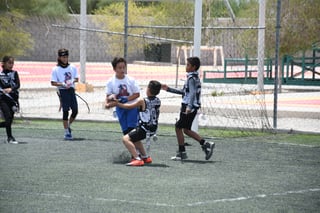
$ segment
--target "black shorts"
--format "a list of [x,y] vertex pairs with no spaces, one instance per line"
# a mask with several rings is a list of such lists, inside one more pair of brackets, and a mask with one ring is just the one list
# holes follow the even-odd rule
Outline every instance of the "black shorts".
[[62,110],[65,111],[69,111],[70,109],[75,110],[79,109],[78,108],[77,100],[76,97],[74,88],[69,88],[71,89],[60,89],[60,97],[62,105]]
[[130,138],[133,143],[136,142],[140,141],[146,138],[146,132],[143,128],[139,127],[137,127],[130,132],[128,134]]
[[187,105],[186,104],[182,104],[180,113],[180,117],[178,121],[176,122],[175,127],[181,129],[186,129],[191,130],[192,124],[194,119],[197,114],[198,109],[194,109],[194,111],[190,113],[187,114],[185,113]]

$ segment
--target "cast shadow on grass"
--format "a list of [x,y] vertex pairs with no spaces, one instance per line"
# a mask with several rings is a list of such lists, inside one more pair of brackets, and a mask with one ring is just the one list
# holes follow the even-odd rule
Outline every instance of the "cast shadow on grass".
[[144,166],[149,167],[157,167],[164,168],[168,168],[169,166],[165,164],[156,163],[153,163],[149,164],[144,164]]
[[72,138],[74,139],[70,141],[82,141],[87,140],[89,139],[83,138]]
[[[129,162],[130,162],[131,158],[131,155],[126,151],[117,151],[112,153],[112,160],[113,164],[119,164],[124,165]],[[169,166],[165,164],[156,163],[153,163],[149,164],[144,164],[144,166],[151,167],[160,167],[164,168],[169,167]]]
[[189,163],[204,164],[211,164],[219,162],[217,161],[200,160],[191,160],[185,159],[187,160],[184,160],[180,163]]
[[[169,166],[165,164],[160,164],[152,163],[150,164],[144,164],[144,166],[139,166],[142,167],[151,167],[164,168],[168,168]],[[117,164],[119,165],[126,166],[125,163],[129,163],[128,162],[124,163],[125,162],[113,162],[113,164]],[[131,166],[127,166],[128,167],[133,167]]]
[[23,141],[19,141],[18,144],[28,144],[28,142]]

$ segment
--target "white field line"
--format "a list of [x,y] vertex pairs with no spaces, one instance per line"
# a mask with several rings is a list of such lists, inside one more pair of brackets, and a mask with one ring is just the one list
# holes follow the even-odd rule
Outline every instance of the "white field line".
[[[197,206],[202,206],[210,204],[218,203],[233,202],[238,202],[246,200],[254,199],[259,198],[259,199],[268,197],[281,196],[285,196],[293,194],[305,194],[313,192],[319,192],[320,188],[310,188],[312,189],[308,189],[292,191],[281,192],[269,194],[261,194],[250,196],[246,196],[230,198],[226,198],[211,200],[197,202],[191,203],[187,203],[183,205],[170,204],[164,203],[153,203],[141,201],[128,200],[112,198],[97,198],[87,197],[88,200],[92,200],[108,202],[124,203],[137,204],[145,205],[149,206],[153,206],[172,207],[172,208],[188,206],[192,207]],[[13,190],[8,190],[2,189],[1,188],[0,193],[7,194],[13,194],[28,195],[48,197],[58,197],[68,199],[75,199],[78,197],[77,196],[55,193],[47,193],[33,192]]]
[[300,146],[302,147],[315,148],[320,146],[314,145],[302,144],[296,143],[298,144],[293,143],[279,142],[267,142],[269,143],[282,145],[291,146]]

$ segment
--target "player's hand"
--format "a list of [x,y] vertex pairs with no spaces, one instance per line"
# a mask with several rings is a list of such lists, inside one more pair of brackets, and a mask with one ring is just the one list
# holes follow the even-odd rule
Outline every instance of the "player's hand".
[[108,98],[106,99],[107,101],[107,103],[116,101],[117,100],[115,95],[113,94],[110,95],[106,97]]
[[168,86],[165,84],[161,84],[161,89],[164,90],[168,90]]
[[109,102],[105,104],[105,108],[108,109],[109,109],[116,106],[117,105],[117,101],[111,101],[113,102]]
[[2,90],[5,91],[3,92],[8,94],[12,92],[12,88],[6,88]]
[[72,80],[67,80],[66,83],[66,88],[70,88],[71,87],[73,83],[72,84]]
[[188,114],[192,112],[192,110],[191,109],[187,107],[185,113],[186,114]]
[[122,103],[127,103],[128,102],[128,98],[123,96],[122,95],[119,99],[119,102]]

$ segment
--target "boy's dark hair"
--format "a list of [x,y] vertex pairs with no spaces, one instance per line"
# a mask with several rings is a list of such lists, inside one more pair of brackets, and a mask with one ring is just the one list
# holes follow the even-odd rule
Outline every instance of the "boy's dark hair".
[[125,59],[121,57],[115,57],[111,63],[113,68],[114,69],[115,69],[117,64],[121,62],[124,62],[126,66],[127,64],[127,63]]
[[14,58],[11,56],[4,56],[2,59],[2,63],[5,63]]
[[2,59],[2,64],[3,62],[2,67],[4,70],[4,63],[8,62],[9,60],[14,59],[12,56],[4,56]]
[[2,59],[2,64],[3,62],[2,67],[3,69],[4,67],[4,63],[8,62],[9,60],[14,59],[12,56],[4,56]]
[[200,68],[201,62],[200,64],[200,59],[197,57],[190,57],[186,59],[188,60],[187,61],[193,66],[195,66],[196,69],[194,70],[198,70]]
[[155,96],[158,95],[161,89],[161,84],[160,82],[155,80],[151,80],[148,85],[148,87],[150,91],[151,95]]

